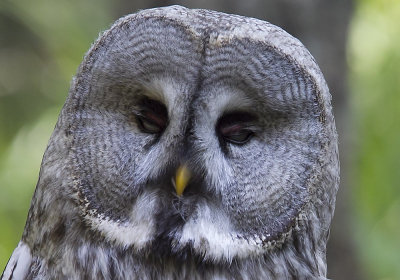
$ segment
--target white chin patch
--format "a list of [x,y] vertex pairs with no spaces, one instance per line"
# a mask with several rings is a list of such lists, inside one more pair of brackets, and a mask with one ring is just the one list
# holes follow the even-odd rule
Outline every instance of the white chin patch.
[[[175,239],[175,249],[185,248],[189,244],[198,255],[202,256],[207,260],[231,262],[233,258],[245,258],[260,255],[266,252],[271,247],[265,246],[263,240],[267,237],[250,236],[242,237],[237,233],[232,225],[228,216],[220,209],[216,206],[208,203],[202,203],[197,205],[196,209],[192,216],[188,218],[182,229],[179,239]],[[137,250],[144,249],[153,242],[156,228],[155,220],[153,215],[159,204],[157,191],[148,191],[140,195],[137,199],[132,209],[129,221],[123,222],[113,220],[103,214],[99,214],[96,210],[86,210],[85,219],[91,227],[102,234],[107,240],[125,248],[131,247]]]
[[146,192],[138,197],[132,209],[129,221],[123,222],[113,220],[103,214],[99,214],[96,210],[89,210],[85,212],[85,219],[93,229],[100,232],[108,241],[113,242],[125,248],[132,247],[138,250],[142,249],[151,242],[155,232],[154,217],[149,213],[153,213],[157,205],[157,192]]
[[227,216],[219,209],[211,207],[208,205],[204,204],[198,206],[195,217],[188,220],[183,227],[182,234],[178,241],[179,247],[190,244],[193,249],[200,255],[204,256],[205,259],[216,261],[225,261],[230,263],[234,257],[243,258],[259,255],[265,253],[267,249],[261,245],[261,239],[255,237],[247,240],[243,238],[238,237],[231,225]]

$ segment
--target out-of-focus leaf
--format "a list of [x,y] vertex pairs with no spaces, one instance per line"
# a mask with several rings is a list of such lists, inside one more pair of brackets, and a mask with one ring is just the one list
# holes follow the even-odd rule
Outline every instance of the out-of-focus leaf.
[[354,227],[359,250],[367,273],[373,279],[400,279],[400,203],[400,62],[400,1],[383,0],[381,1],[357,1],[358,6],[352,24],[350,35],[349,54],[351,96],[351,105],[354,118],[356,136],[354,145],[353,182],[355,186],[353,197],[356,220]]

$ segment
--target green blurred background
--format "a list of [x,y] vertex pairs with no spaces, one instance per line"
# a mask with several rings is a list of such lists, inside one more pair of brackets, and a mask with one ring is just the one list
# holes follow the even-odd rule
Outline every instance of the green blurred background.
[[[346,38],[343,55],[346,66],[345,77],[335,82],[346,89],[346,96],[337,96],[332,92],[338,124],[341,139],[342,167],[345,183],[339,196],[338,212],[332,233],[335,244],[344,244],[345,251],[331,249],[328,270],[332,267],[331,277],[338,279],[400,279],[400,0],[359,0],[351,3],[348,22],[338,32]],[[10,255],[20,239],[39,171],[41,159],[47,143],[67,94],[70,82],[83,56],[100,31],[107,29],[114,20],[120,16],[150,5],[142,1],[116,1],[94,0],[81,1],[21,0],[0,0],[0,230],[0,271],[4,268]],[[340,261],[347,256],[349,249],[354,267],[341,267]],[[325,53],[316,51],[311,50],[319,62],[329,55],[328,47]],[[307,47],[312,44],[313,36],[301,38]],[[329,63],[323,63],[322,71],[329,74]],[[342,219],[348,230],[340,235]],[[163,5],[166,1],[153,1],[150,6]],[[319,32],[329,36],[321,27]],[[205,8],[219,8],[206,4]],[[196,7],[203,7],[199,0]],[[339,9],[330,13],[340,13]]]

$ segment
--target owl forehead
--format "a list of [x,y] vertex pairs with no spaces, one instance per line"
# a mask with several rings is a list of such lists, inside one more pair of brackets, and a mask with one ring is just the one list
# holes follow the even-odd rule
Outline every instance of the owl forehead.
[[[179,10],[183,7],[172,7],[161,10],[152,10],[130,16],[118,22],[93,46],[85,59],[91,61],[91,67],[82,70],[77,80],[83,77],[92,85],[89,91],[95,100],[101,98],[106,94],[117,91],[133,94],[138,89],[143,89],[150,98],[157,99],[166,104],[168,108],[184,107],[196,99],[209,104],[211,111],[231,110],[251,107],[260,101],[277,110],[287,111],[315,101],[315,91],[304,91],[306,87],[312,87],[314,83],[309,74],[290,56],[265,41],[265,36],[269,34],[270,25],[263,22],[266,28],[257,30],[246,37],[246,31],[251,31],[248,22],[241,17],[228,15],[218,23],[213,23],[215,16],[201,10]],[[208,17],[214,19],[207,22]]]

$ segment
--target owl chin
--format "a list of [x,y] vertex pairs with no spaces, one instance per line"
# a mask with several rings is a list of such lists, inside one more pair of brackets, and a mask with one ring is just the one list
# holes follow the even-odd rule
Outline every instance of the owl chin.
[[[220,206],[206,198],[191,197],[175,198],[166,203],[165,198],[158,190],[148,190],[139,195],[132,209],[129,220],[125,221],[115,220],[93,209],[88,209],[90,203],[86,202],[83,209],[84,219],[90,228],[100,233],[107,241],[124,250],[130,248],[138,252],[156,256],[168,256],[183,257],[191,255],[206,261],[229,263],[234,259],[242,259],[250,257],[255,257],[282,245],[292,232],[292,228],[283,233],[273,237],[266,233],[243,234],[238,232],[232,224],[229,217],[222,211]],[[153,216],[148,213],[159,213]]]

